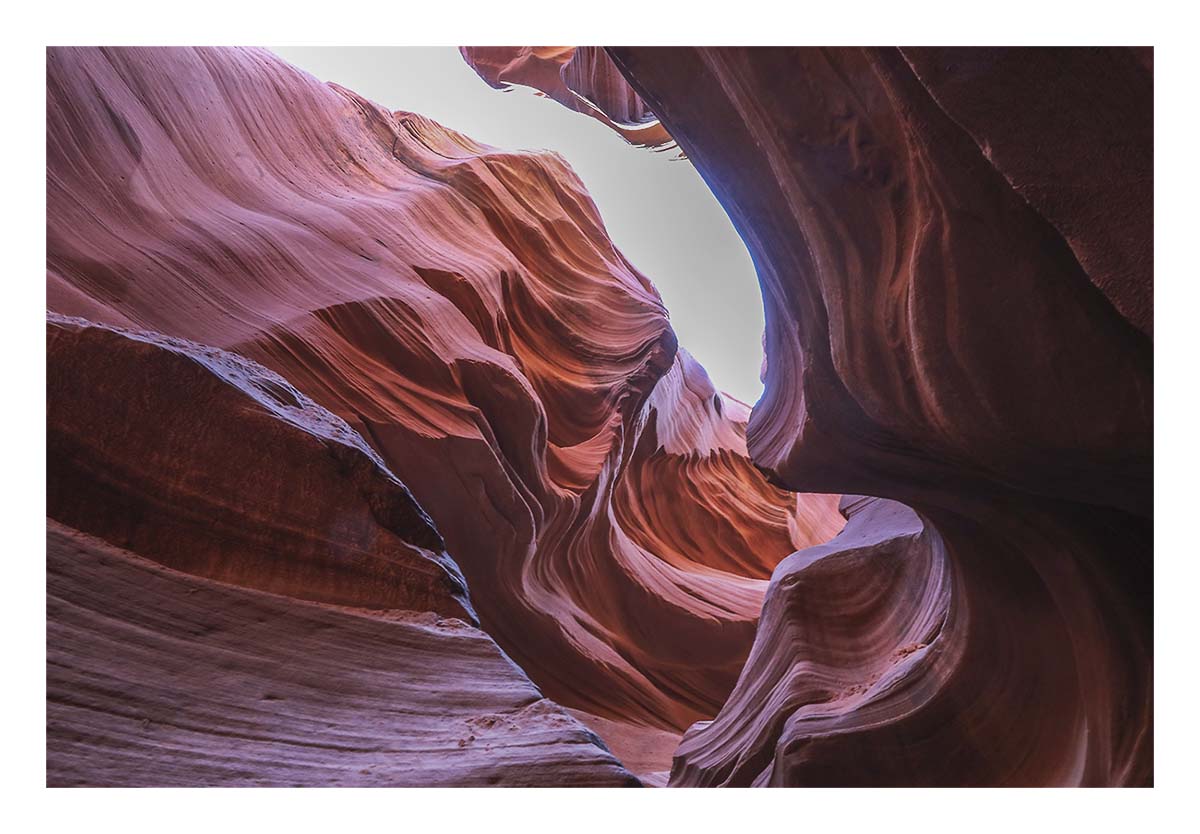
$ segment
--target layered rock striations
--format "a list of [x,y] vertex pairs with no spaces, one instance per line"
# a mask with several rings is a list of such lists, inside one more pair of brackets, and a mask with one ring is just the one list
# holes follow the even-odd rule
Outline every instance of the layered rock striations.
[[[715,721],[697,724],[684,736],[671,779],[678,785],[783,785],[799,782],[834,786],[880,778],[878,762],[868,754],[860,760],[835,760],[828,740],[858,722],[886,717],[889,703],[912,701],[925,689],[937,687],[945,669],[955,663],[952,655],[938,657],[944,649],[938,638],[945,626],[952,602],[952,575],[940,536],[903,505],[881,499],[847,496],[842,505],[850,523],[834,541],[795,553],[778,566],[764,605],[759,637],[737,686]],[[912,737],[900,754],[906,763],[932,753],[933,733],[928,740]],[[894,784],[904,782],[899,766],[885,777]],[[822,767],[798,771],[796,764],[819,760]]]
[[429,611],[478,623],[463,580],[432,521],[363,439],[346,424],[267,369],[234,354],[157,334],[111,328],[51,313],[47,321],[48,505],[56,521],[187,573],[301,599],[373,609]]
[[[793,550],[825,541],[842,527],[831,496],[799,496],[767,483],[745,453],[746,406],[720,394],[676,342],[657,291],[610,243],[594,205],[560,156],[489,149],[413,113],[391,113],[339,87],[320,83],[262,50],[54,49],[47,53],[49,492],[51,583],[49,773],[52,782],[103,784],[465,783],[624,784],[633,777],[547,697],[637,740],[631,749],[661,749],[660,737],[719,712],[749,652],[770,570]],[[280,763],[318,719],[324,677],[357,693],[339,714],[302,762]],[[200,705],[158,736],[137,736],[139,720],[161,725],[168,704],[199,699]],[[181,626],[170,615],[193,590],[213,602]],[[291,628],[307,635],[307,664],[292,670]],[[408,675],[431,694],[382,691]],[[368,662],[348,645],[379,640]],[[486,734],[470,731],[479,717],[499,716]],[[418,762],[423,737],[439,752]],[[96,756],[115,756],[112,767],[90,768]],[[82,681],[109,677],[82,696]],[[287,684],[289,701],[265,698]]]
[[47,777],[49,785],[222,786],[351,785],[622,785],[638,783],[588,730],[541,693],[477,625],[462,577],[431,520],[359,435],[276,374],[235,354],[154,333],[125,331],[51,313],[48,323],[48,554]]
[[583,725],[543,696],[487,635],[460,620],[424,613],[324,605],[218,582],[168,568],[50,520],[47,541],[47,783],[52,786],[624,786],[638,783]]
[[677,150],[676,143],[617,68],[602,47],[543,47],[461,47],[461,52],[465,60],[483,80],[496,89],[509,90],[515,85],[530,88],[575,111],[591,117],[606,125],[632,144],[658,150]]
[[1150,130],[1146,120],[1152,88],[1147,62],[1123,50],[670,49],[610,48],[614,61],[706,178],[751,249],[763,288],[767,314],[765,394],[749,420],[750,458],[792,489],[884,496],[913,507],[856,511],[838,540],[792,556],[776,569],[754,650],[733,695],[715,721],[692,727],[676,757],[671,784],[1141,785],[1152,781],[1152,349],[1150,341]]

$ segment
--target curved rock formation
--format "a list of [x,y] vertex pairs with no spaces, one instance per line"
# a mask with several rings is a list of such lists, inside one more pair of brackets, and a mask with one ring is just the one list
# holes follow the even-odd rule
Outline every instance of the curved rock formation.
[[[807,495],[798,500],[762,478],[749,460],[745,443],[745,427],[751,409],[743,403],[717,391],[702,368],[682,347],[672,368],[655,387],[648,400],[647,424],[614,495],[614,511],[621,528],[644,550],[682,569],[736,570],[737,574],[768,580],[780,554],[833,538],[843,525],[837,513],[837,495]],[[666,489],[670,500],[651,500]],[[695,524],[698,518],[708,519],[702,527]]]
[[47,781],[50,786],[618,786],[638,784],[588,730],[541,694],[485,634],[459,620],[406,611],[390,614],[316,604],[220,583],[171,570],[52,521],[48,525]]
[[152,333],[122,331],[50,313],[47,352],[48,514],[59,522],[187,573],[302,599],[366,608],[427,611],[477,622],[459,569],[446,553],[441,536],[421,507],[356,432],[274,373],[235,354]]
[[620,134],[627,142],[657,150],[677,150],[678,146],[609,58],[602,47],[462,47],[460,51],[468,64],[492,87],[503,91],[515,86],[529,87],[571,109],[596,119]]
[[[946,647],[939,639],[950,615],[952,581],[941,538],[905,506],[880,499],[848,497],[842,501],[849,523],[833,542],[797,552],[778,566],[767,597],[760,625],[761,633],[737,686],[715,720],[694,725],[679,748],[673,782],[694,785],[785,785],[798,782],[835,786],[864,781],[863,769],[880,766],[870,754],[862,761],[833,761],[828,740],[866,720],[879,723],[894,717],[900,706],[942,683],[943,671],[955,666],[953,656],[937,657]],[[887,784],[903,784],[912,759],[922,757],[921,743],[915,740],[887,772],[869,776]]]
[[[1090,53],[990,50],[963,62],[932,51],[882,49],[611,49],[610,55],[705,176],[753,252],[767,304],[766,392],[749,420],[751,458],[790,488],[886,496],[910,504],[926,521],[904,523],[939,547],[898,574],[888,528],[865,551],[853,520],[838,544],[793,556],[778,569],[753,655],[721,719],[692,729],[677,758],[671,784],[1137,785],[1152,780],[1151,506],[1152,398],[1147,217],[1122,227],[1123,212],[1141,213],[1141,196],[1099,207],[1066,195],[1105,193],[1081,160],[1123,159],[1117,182],[1149,183],[1149,129],[1143,122],[1116,132],[1133,150],[1106,146],[1108,132],[1074,127],[1144,118],[1149,85],[1145,65],[1118,51]],[[854,622],[826,622],[813,594],[843,593],[847,575],[875,599]],[[1051,122],[1051,141],[1030,140],[1028,113],[1063,108]],[[1036,67],[1073,68],[1044,94]],[[1081,75],[1073,69],[1096,65],[1105,71]]]
[[[579,180],[557,154],[507,153],[480,145],[415,114],[389,112],[337,86],[321,84],[262,50],[54,49],[48,54],[48,306],[104,327],[52,321],[64,350],[65,370],[49,415],[56,432],[52,516],[174,568],[304,599],[365,607],[452,611],[450,600],[376,583],[381,571],[402,575],[459,565],[482,627],[551,699],[611,722],[676,732],[718,712],[746,660],[770,570],[791,551],[832,537],[842,525],[829,496],[798,496],[770,485],[746,458],[746,407],[722,395],[676,343],[657,292],[615,249]],[[191,450],[208,461],[191,473],[137,457],[139,445],[202,434],[181,387],[194,383],[211,392],[211,436]],[[95,375],[105,410],[66,419],[57,403],[77,403],[89,372],[117,336],[137,342],[127,363]],[[306,450],[303,484],[271,472],[212,471],[214,457],[228,453],[248,462]],[[445,542],[410,538],[409,517],[379,519],[379,493],[411,489],[410,517],[425,512]],[[312,573],[298,573],[264,533],[280,504],[298,516],[288,527]],[[189,501],[202,496],[215,504],[232,530],[218,548],[187,514]],[[155,436],[151,425],[120,431],[139,401],[174,414],[183,435]],[[183,363],[188,374],[155,373],[138,382],[139,400],[123,404],[120,376],[144,364],[159,369]],[[88,507],[84,498],[116,464],[122,473],[106,503]],[[361,562],[362,589],[326,574],[347,558]],[[240,498],[224,507],[205,491],[215,486]],[[355,527],[342,542],[342,524],[326,514],[344,511]],[[334,550],[318,554],[319,527],[337,541]],[[168,545],[185,528],[196,538],[176,551]],[[310,419],[335,430],[346,446],[307,425]],[[206,379],[198,355],[220,357]],[[134,515],[153,505],[158,515],[146,526]]]

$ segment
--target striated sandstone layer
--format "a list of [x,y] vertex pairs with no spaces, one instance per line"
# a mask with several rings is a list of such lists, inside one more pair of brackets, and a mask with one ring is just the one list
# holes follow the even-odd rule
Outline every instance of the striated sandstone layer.
[[[918,516],[886,521],[863,509],[835,544],[791,557],[777,569],[751,660],[720,718],[690,730],[675,762],[671,784],[1142,785],[1152,781],[1152,378],[1149,187],[1149,63],[1123,50],[993,50],[609,48],[613,60],[705,177],[753,252],[767,313],[765,393],[749,420],[751,458],[791,489],[884,496],[912,506]],[[819,599],[851,592],[845,620],[827,621]]]
[[615,248],[577,177],[557,154],[506,152],[483,146],[413,113],[391,113],[335,85],[324,85],[260,49],[53,49],[48,52],[47,292],[52,346],[63,358],[51,367],[51,516],[177,570],[296,599],[381,610],[404,608],[477,618],[484,629],[550,699],[626,728],[676,732],[719,711],[750,649],[769,573],[791,551],[827,540],[841,528],[834,496],[793,494],[766,482],[745,451],[747,407],[721,394],[677,343],[656,290]]
[[[834,541],[795,553],[778,566],[765,602],[757,641],[738,685],[714,721],[695,724],[684,737],[672,777],[675,783],[702,785],[780,785],[795,781],[836,786],[863,779],[862,769],[878,766],[870,759],[833,764],[822,752],[823,741],[871,714],[879,716],[888,700],[907,699],[935,682],[939,668],[954,662],[952,657],[935,658],[945,647],[937,640],[950,612],[952,581],[941,538],[904,505],[880,499],[846,496],[842,508],[850,522]],[[906,761],[923,756],[922,741],[914,739],[887,780],[899,785]],[[801,775],[796,772],[799,761],[822,763]]]
[[381,612],[312,603],[180,573],[52,521],[48,523],[47,783],[52,786],[624,786],[638,783],[578,721],[543,696],[487,635],[459,620],[410,611]]
[[614,130],[629,143],[658,150],[676,150],[677,146],[669,134],[618,70],[602,47],[544,47],[460,47],[463,58],[482,79],[495,89],[508,90],[514,85],[531,88],[575,111],[594,118]]
[[[671,785],[1138,785],[1152,782],[1152,347],[1150,62],[1142,51],[1090,50],[514,48],[484,55],[465,53],[484,78],[530,85],[619,129],[651,125],[680,143],[729,212],[758,265],[767,315],[765,396],[753,411],[720,393],[676,341],[656,291],[613,247],[591,202],[561,157],[489,149],[412,113],[392,113],[253,50],[51,50],[48,56],[48,268],[51,470],[50,771],[60,783],[109,780],[246,783],[555,783],[661,782],[675,735],[688,728],[671,766]],[[490,637],[552,698],[609,739],[628,770],[523,678]],[[326,723],[330,679],[355,695]],[[476,611],[486,635],[436,614]],[[190,511],[202,502],[219,523],[205,528]],[[198,611],[176,597],[213,594]],[[300,660],[293,635],[315,633]],[[174,725],[167,705],[190,704]]]
[[275,374],[237,355],[152,333],[123,331],[53,314],[48,320],[48,783],[52,785],[612,785],[637,783],[593,736],[539,692],[489,637],[462,620],[476,621],[458,568],[444,551],[440,534],[406,489],[354,431]]
[[446,554],[441,536],[420,506],[357,433],[271,371],[234,354],[149,332],[129,332],[50,313],[47,328],[47,513],[59,522],[188,573],[302,599],[374,609],[414,609],[477,622],[458,566]]

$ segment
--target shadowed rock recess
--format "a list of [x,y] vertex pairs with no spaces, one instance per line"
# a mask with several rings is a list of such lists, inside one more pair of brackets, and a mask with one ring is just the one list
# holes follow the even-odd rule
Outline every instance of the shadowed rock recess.
[[767,320],[764,398],[753,409],[721,393],[676,340],[657,290],[616,250],[583,186],[560,155],[490,149],[414,113],[392,112],[256,49],[52,49],[47,52],[48,782],[53,785],[1143,785],[1152,782],[1152,55],[1134,50],[465,47],[462,55],[490,85],[529,85],[641,146],[678,149],[699,169],[748,245],[760,275]]

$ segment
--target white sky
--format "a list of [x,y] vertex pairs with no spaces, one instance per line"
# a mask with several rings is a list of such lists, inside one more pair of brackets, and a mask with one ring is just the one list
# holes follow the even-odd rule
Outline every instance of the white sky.
[[389,109],[418,112],[485,144],[508,149],[552,149],[566,158],[591,194],[617,247],[659,288],[681,344],[705,366],[717,387],[752,405],[761,394],[760,372],[763,319],[761,295],[750,256],[723,210],[690,162],[631,146],[601,123],[521,87],[506,93],[492,89],[469,68],[455,47],[278,47],[272,51],[321,80],[335,82]]

